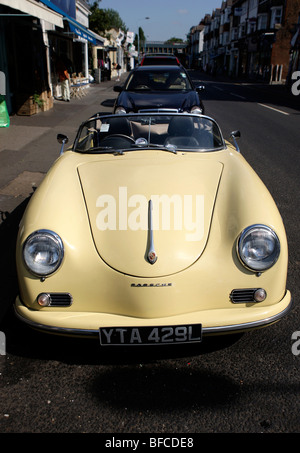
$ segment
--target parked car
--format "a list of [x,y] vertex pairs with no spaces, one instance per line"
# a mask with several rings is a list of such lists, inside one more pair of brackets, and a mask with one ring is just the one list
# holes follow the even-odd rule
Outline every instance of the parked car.
[[199,94],[205,89],[203,85],[195,87],[187,72],[184,68],[176,66],[137,66],[129,75],[123,86],[115,86],[113,90],[120,93],[114,104],[114,113],[136,113],[143,110],[153,110],[172,109],[180,112],[184,111],[198,113],[204,113],[204,106]]
[[145,54],[142,59],[140,63],[141,66],[158,65],[172,65],[181,66],[181,64],[179,60],[175,55],[171,54]]
[[[163,345],[204,342],[207,335],[222,334],[267,326],[285,316],[291,307],[291,294],[286,288],[288,254],[286,235],[281,217],[275,203],[259,178],[234,146],[224,139],[216,122],[210,117],[185,113],[142,114],[95,116],[81,125],[72,149],[63,151],[31,198],[21,222],[17,242],[17,268],[20,292],[15,304],[17,316],[32,327],[56,334],[100,337],[100,345]],[[59,141],[64,144],[68,139],[60,134]],[[235,142],[239,133],[235,132],[231,134]]]

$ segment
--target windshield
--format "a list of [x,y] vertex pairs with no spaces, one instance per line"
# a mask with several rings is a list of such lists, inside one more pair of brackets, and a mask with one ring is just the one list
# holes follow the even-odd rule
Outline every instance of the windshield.
[[126,115],[95,116],[85,123],[81,125],[74,144],[73,150],[77,152],[86,153],[97,153],[125,151],[132,151],[142,149],[159,148],[174,152],[181,150],[199,152],[216,151],[224,148],[224,142],[219,128],[215,121],[208,117],[204,116],[188,114],[130,114]]
[[133,72],[129,78],[125,87],[126,91],[141,91],[145,90],[158,91],[172,91],[176,90],[185,91],[192,90],[192,87],[190,83],[186,73],[182,70],[150,70],[149,71],[147,67],[147,71],[139,71]]

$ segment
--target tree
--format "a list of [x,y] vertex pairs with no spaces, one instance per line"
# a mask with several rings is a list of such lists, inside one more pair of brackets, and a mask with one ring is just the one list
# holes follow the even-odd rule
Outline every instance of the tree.
[[100,35],[113,28],[117,29],[117,30],[121,29],[125,32],[127,31],[127,27],[120,17],[118,12],[112,9],[100,9],[96,1],[95,0],[90,9],[91,14],[89,18],[89,25],[91,30]]
[[173,37],[169,39],[165,42],[168,43],[183,43],[184,41],[180,38]]
[[87,0],[87,2],[89,5],[90,7],[92,3],[98,3],[98,4],[103,0]]
[[138,34],[135,35],[134,44],[136,49],[138,49],[138,37],[139,39],[140,47],[143,42],[143,45],[146,39],[143,29],[140,26],[138,29]]

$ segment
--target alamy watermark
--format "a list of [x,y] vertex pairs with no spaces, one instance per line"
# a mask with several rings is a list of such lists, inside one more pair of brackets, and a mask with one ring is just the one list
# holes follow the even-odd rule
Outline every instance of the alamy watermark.
[[6,94],[6,80],[5,73],[1,71],[0,72],[0,95],[1,95],[5,96]]
[[292,94],[296,96],[300,94],[300,71],[296,71],[294,72],[293,73],[291,77],[293,81],[294,79],[295,81],[291,87]]
[[0,356],[2,355],[6,355],[6,337],[4,332],[0,331]]
[[293,342],[294,341],[292,345],[292,351],[293,355],[298,356],[300,353],[300,331],[294,331],[291,338]]
[[127,187],[119,187],[118,200],[112,195],[108,194],[101,195],[97,198],[96,207],[101,209],[96,217],[96,226],[101,231],[110,230],[114,231],[116,230],[123,231],[129,229],[133,231],[142,230],[149,230],[149,221],[151,218],[151,229],[154,231],[160,230],[169,231],[186,231],[185,237],[186,241],[200,241],[204,235],[204,195],[181,195],[177,194],[171,195],[151,195],[152,207],[151,213],[149,210],[149,200],[143,194],[134,194],[129,197]]

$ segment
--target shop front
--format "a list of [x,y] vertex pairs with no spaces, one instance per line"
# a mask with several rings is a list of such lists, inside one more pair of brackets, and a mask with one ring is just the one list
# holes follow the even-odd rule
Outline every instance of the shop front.
[[48,31],[49,65],[49,76],[52,95],[57,98],[61,97],[60,85],[57,68],[57,60],[63,60],[71,79],[81,78],[88,82],[91,70],[89,66],[90,56],[89,58],[90,49],[94,46],[103,44],[104,39],[89,29],[89,8],[85,2],[81,0],[40,0],[46,5],[62,15],[63,19],[63,28],[55,27],[55,30]]
[[34,114],[39,110],[46,110],[50,108],[52,99],[49,84],[47,68],[47,53],[44,41],[44,29],[63,26],[63,20],[61,15],[49,9],[43,5],[32,1],[0,0],[0,71],[5,74],[6,92],[5,99],[9,114],[15,113],[24,114]]
[[42,0],[38,2],[34,0],[0,0],[0,71],[5,77],[6,102],[9,114],[30,115],[53,108],[53,97],[59,96],[59,85],[56,62],[58,58],[64,58],[67,62],[69,74],[80,74],[87,80],[89,76],[89,46],[103,44],[104,39],[88,29],[89,7],[83,0]]

